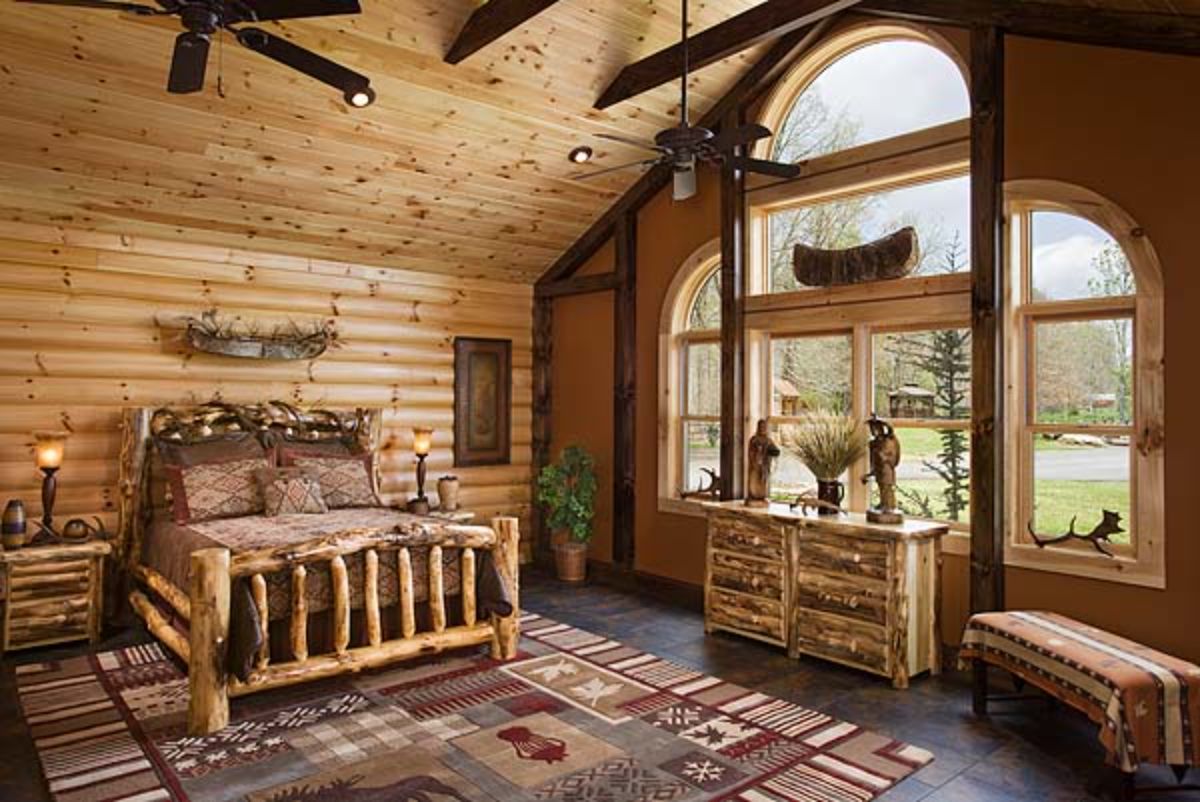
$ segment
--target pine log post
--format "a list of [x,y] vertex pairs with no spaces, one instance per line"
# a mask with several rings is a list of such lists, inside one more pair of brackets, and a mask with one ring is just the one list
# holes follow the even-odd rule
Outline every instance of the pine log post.
[[301,663],[305,662],[308,658],[307,625],[307,609],[306,586],[307,571],[304,565],[300,564],[295,566],[292,571],[291,591],[292,595],[292,613],[290,621],[290,634],[292,651],[294,660]]
[[446,616],[444,590],[443,565],[443,551],[441,546],[434,545],[428,549],[428,601],[433,632],[440,633],[446,630]]
[[378,647],[382,641],[382,635],[378,583],[378,555],[376,550],[370,549],[365,553],[364,606],[364,611],[368,642],[371,646]]
[[519,532],[518,519],[511,517],[497,517],[492,520],[492,526],[496,534],[496,542],[493,558],[502,580],[508,589],[513,610],[508,617],[492,616],[494,632],[491,651],[493,660],[510,660],[516,656],[519,640],[519,621],[520,617],[519,594]]
[[397,570],[399,589],[399,600],[400,624],[402,638],[411,638],[415,633],[415,602],[411,556],[408,548],[401,547],[397,553]]
[[347,567],[342,556],[338,555],[330,561],[333,602],[333,645],[338,656],[344,656],[347,652],[350,639],[351,614],[350,593]]
[[256,659],[256,668],[261,671],[268,666],[270,655],[269,628],[269,609],[267,583],[263,574],[254,574],[251,578],[251,587],[254,604],[259,618],[260,636],[262,641]]
[[460,579],[463,624],[469,627],[475,625],[477,619],[476,582],[476,562],[474,550],[466,547],[462,550],[461,561],[461,581]]
[[211,734],[225,727],[229,719],[228,685],[226,671],[226,657],[230,616],[230,550],[222,548],[196,550],[190,555],[191,575],[191,604],[190,641],[188,734],[195,736]]

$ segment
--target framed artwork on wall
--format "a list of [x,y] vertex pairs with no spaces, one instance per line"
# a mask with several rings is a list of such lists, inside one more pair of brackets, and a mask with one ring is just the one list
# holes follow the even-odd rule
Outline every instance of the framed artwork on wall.
[[454,340],[455,362],[455,392],[454,453],[456,466],[475,466],[505,464],[510,462],[511,398],[511,340],[458,337]]

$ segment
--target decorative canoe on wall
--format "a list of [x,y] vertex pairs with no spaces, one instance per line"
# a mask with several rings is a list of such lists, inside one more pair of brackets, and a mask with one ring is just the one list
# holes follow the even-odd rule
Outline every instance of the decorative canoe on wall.
[[913,227],[906,227],[878,240],[856,247],[838,250],[825,250],[801,244],[795,245],[793,257],[793,270],[799,282],[809,287],[826,287],[906,277],[920,261],[920,251],[917,233]]
[[265,334],[237,322],[220,320],[215,312],[207,311],[199,319],[193,317],[187,321],[186,337],[190,347],[202,352],[240,358],[270,360],[310,360],[319,357],[329,348],[337,345],[337,331],[330,321],[318,321],[303,326],[292,321],[280,325]]

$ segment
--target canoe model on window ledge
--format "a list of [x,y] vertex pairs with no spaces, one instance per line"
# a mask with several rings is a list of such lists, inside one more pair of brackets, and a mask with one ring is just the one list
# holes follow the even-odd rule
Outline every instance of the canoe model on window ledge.
[[190,346],[198,351],[232,357],[269,360],[310,360],[319,357],[329,348],[338,346],[338,334],[332,322],[319,320],[305,326],[289,321],[263,333],[236,320],[222,320],[211,309],[198,318],[192,318],[187,321],[186,337]]
[[812,287],[827,287],[906,277],[920,261],[920,251],[917,233],[913,227],[905,227],[885,237],[863,245],[839,250],[826,250],[800,244],[794,246],[793,265],[795,276],[801,284]]

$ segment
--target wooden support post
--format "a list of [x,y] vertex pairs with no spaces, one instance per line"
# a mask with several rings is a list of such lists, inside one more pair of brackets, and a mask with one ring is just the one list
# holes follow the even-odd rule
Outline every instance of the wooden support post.
[[988,705],[987,701],[988,693],[988,664],[981,659],[975,658],[972,662],[972,700],[973,712],[977,715],[982,716],[987,715]]
[[415,633],[415,610],[414,589],[411,556],[408,548],[400,548],[397,553],[397,570],[399,590],[399,607],[401,633],[403,638],[411,638]]
[[446,627],[446,618],[443,571],[443,550],[441,546],[434,545],[428,549],[428,603],[433,631],[439,633],[444,631]]
[[345,655],[349,646],[351,617],[350,594],[347,568],[343,557],[339,555],[330,560],[330,567],[333,601],[333,644],[337,655]]
[[[745,341],[744,316],[746,236],[744,190],[744,174],[725,159],[721,167],[720,229],[721,243],[721,372],[720,488],[722,500],[742,498],[743,489],[745,433],[744,381]],[[727,130],[737,126],[742,120],[737,111],[730,111],[721,124]],[[738,148],[735,155],[743,155],[744,148]]]
[[307,626],[306,569],[303,564],[295,565],[292,571],[291,590],[291,599],[292,611],[290,625],[291,646],[294,660],[303,663],[308,659]]
[[260,633],[262,641],[256,660],[256,668],[260,670],[265,669],[269,663],[270,654],[269,631],[269,605],[266,580],[262,574],[254,574],[251,578],[251,586],[252,596],[259,619]]
[[636,419],[637,311],[637,212],[631,211],[618,218],[614,233],[618,284],[614,297],[613,519],[613,563],[627,569],[633,569],[635,552],[636,458]]
[[104,571],[104,556],[98,555],[91,558],[90,583],[90,603],[88,607],[88,618],[87,627],[89,643],[94,644],[99,643],[103,622],[104,593],[103,589]]
[[971,520],[970,611],[980,613],[1004,608],[1004,464],[1003,333],[1004,253],[1003,214],[1004,44],[1002,31],[994,27],[975,27],[971,35],[971,209],[972,349]]
[[364,616],[368,643],[372,646],[379,646],[382,641],[382,628],[380,615],[378,554],[375,549],[370,549],[365,552],[364,559]]
[[190,556],[191,584],[190,588],[192,619],[190,623],[188,684],[189,688],[188,733],[194,736],[211,734],[225,727],[229,719],[228,684],[226,670],[230,608],[230,551],[222,547],[193,551]]
[[[553,301],[549,298],[537,298],[534,303],[533,320],[532,466],[535,479],[551,459],[550,451],[552,435],[552,389],[551,384],[553,349]],[[548,564],[552,561],[550,535],[545,523],[542,505],[534,503],[532,510],[534,557],[538,562]]]
[[508,588],[513,609],[512,614],[506,617],[492,616],[492,622],[494,630],[491,651],[494,660],[509,660],[516,656],[519,643],[520,595],[519,590],[519,534],[518,519],[510,517],[497,517],[491,521],[497,537],[493,558],[502,580]]
[[469,627],[475,625],[477,618],[476,587],[476,561],[474,549],[469,548],[462,549],[460,580],[463,624]]

